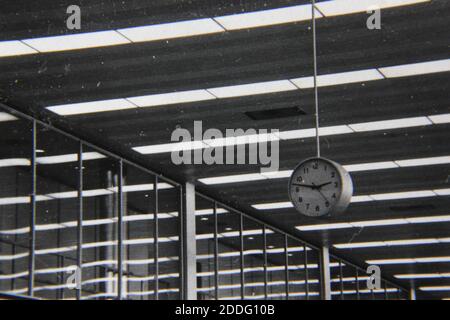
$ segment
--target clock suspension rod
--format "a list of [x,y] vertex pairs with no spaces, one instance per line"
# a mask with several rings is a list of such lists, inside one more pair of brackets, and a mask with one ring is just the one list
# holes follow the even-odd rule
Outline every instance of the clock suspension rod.
[[314,77],[314,90],[315,112],[315,122],[316,142],[316,146],[317,158],[320,158],[321,155],[320,150],[319,124],[319,108],[318,97],[317,74],[317,48],[316,29],[315,4],[315,0],[311,0],[312,4],[311,8],[312,12],[312,21],[313,43],[313,56],[314,74],[313,79]]

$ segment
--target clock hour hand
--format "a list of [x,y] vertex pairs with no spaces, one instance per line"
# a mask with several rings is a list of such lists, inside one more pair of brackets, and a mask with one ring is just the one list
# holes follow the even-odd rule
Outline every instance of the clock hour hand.
[[330,182],[324,183],[317,186],[315,187],[318,189],[322,188],[323,187],[332,183],[331,180]]

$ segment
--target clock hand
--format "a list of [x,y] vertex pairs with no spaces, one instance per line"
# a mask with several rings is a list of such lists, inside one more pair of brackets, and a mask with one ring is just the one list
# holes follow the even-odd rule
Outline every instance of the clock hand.
[[319,189],[323,187],[332,183],[331,180],[330,182],[324,183],[317,186],[315,187]]
[[317,188],[313,185],[304,184],[292,183],[292,185],[306,187],[313,188],[311,189]]
[[321,189],[317,189],[317,190],[320,194],[325,200],[325,201],[329,201],[320,190]]

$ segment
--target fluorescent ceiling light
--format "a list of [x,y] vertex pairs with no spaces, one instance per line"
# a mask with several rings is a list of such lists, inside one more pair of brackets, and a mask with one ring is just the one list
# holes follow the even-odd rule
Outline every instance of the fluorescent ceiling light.
[[[315,128],[309,128],[307,129],[301,129],[297,130],[283,131],[276,133],[279,137],[279,138],[283,140],[300,139],[315,137],[316,136],[316,132]],[[336,126],[323,127],[319,128],[319,136],[324,136],[344,134],[353,133],[353,130],[349,126],[345,125],[340,125]]]
[[253,174],[233,175],[228,176],[216,177],[197,179],[202,183],[207,185],[222,184],[239,182],[254,181],[263,180],[267,179],[266,177],[258,173]]
[[267,142],[279,140],[278,134],[274,133],[260,133],[258,134],[246,134],[237,136],[214,139],[203,140],[204,143],[211,147],[216,147],[233,146],[247,144],[251,144]]
[[365,202],[372,201],[374,200],[369,196],[367,195],[360,195],[358,196],[352,196],[351,201],[351,203]]
[[[323,87],[346,84],[355,83],[359,83],[368,81],[379,80],[384,79],[384,78],[377,69],[371,69],[365,70],[346,72],[323,75],[319,75],[317,78],[317,87]],[[312,76],[292,79],[291,80],[295,85],[301,89],[305,89],[314,88],[314,78]]]
[[47,109],[59,115],[66,116],[71,115],[86,114],[99,112],[114,111],[128,109],[136,108],[136,105],[134,105],[129,101],[125,99],[114,99],[110,100],[95,101],[80,103],[60,105],[53,106],[47,107]]
[[104,31],[84,33],[56,36],[28,39],[22,41],[40,52],[50,52],[71,50],[91,48],[125,44],[130,43],[130,41],[112,29],[111,31]]
[[288,178],[291,176],[293,171],[291,170],[285,170],[283,171],[278,171],[266,172],[262,172],[261,175],[262,175],[269,179]]
[[402,128],[406,128],[418,126],[423,126],[430,125],[433,123],[426,117],[416,117],[412,118],[407,118],[390,120],[367,122],[365,123],[349,124],[350,128],[357,132],[362,132],[382,130],[388,130]]
[[211,93],[218,98],[223,98],[240,97],[244,96],[264,94],[297,90],[299,89],[288,80],[280,80],[278,81],[273,81],[247,84],[214,88],[206,89]]
[[321,224],[315,225],[297,226],[296,228],[301,231],[309,231],[326,230],[339,229],[352,228],[353,226],[349,223],[348,223],[342,222],[344,223],[339,223]]
[[[52,156],[38,157],[36,160],[37,163],[41,165],[54,164],[58,164],[65,163],[74,162],[78,161],[78,154],[73,153],[75,154],[71,154]],[[83,161],[88,160],[92,160],[105,158],[107,157],[97,152],[86,152],[82,154],[83,160]]]
[[450,222],[450,215],[443,215],[439,216],[429,216],[423,217],[405,218],[393,219],[373,220],[350,222],[346,222],[326,224],[320,224],[301,226],[297,226],[297,229],[301,231],[308,231],[329,230],[334,229],[370,227],[389,226],[395,225],[410,224],[435,223]]
[[38,51],[28,46],[22,42],[18,40],[13,40],[11,41],[1,41],[0,44],[0,57],[15,56],[25,55],[38,53]]
[[371,264],[379,265],[400,264],[408,264],[427,263],[431,263],[450,262],[450,257],[448,256],[442,256],[438,257],[431,257],[413,258],[409,258],[389,259],[367,260],[366,263]]
[[[369,163],[360,164],[344,165],[345,169],[350,172],[367,171],[386,169],[403,167],[424,166],[430,165],[449,164],[450,162],[450,156],[444,156],[440,157],[436,157],[412,159]],[[233,177],[231,182],[235,183],[249,181],[254,177],[257,180],[261,180],[261,177],[258,179],[260,174],[268,179],[277,179],[288,178],[292,175],[292,170],[284,170],[282,171],[277,171],[257,173],[253,173],[229,176],[227,177]],[[369,196],[356,196],[352,198],[352,202],[358,202],[373,201],[373,199]],[[202,178],[201,180],[209,181],[209,179],[226,179],[227,182],[226,176],[221,177],[212,177]],[[216,183],[221,183],[220,180]]]
[[[5,112],[0,112],[0,122],[2,122],[18,120],[17,118],[10,114]],[[1,47],[0,49],[0,57],[1,55]]]
[[450,286],[423,286],[418,288],[422,291],[450,291]]
[[[229,15],[227,16],[215,17],[214,19],[220,23],[226,30],[234,30],[252,28],[274,25],[297,22],[308,20],[312,19],[312,9],[310,4],[305,5],[300,5],[274,9],[264,10],[253,12]],[[315,9],[315,15],[317,19],[323,16]]]
[[23,158],[12,158],[10,159],[0,159],[0,168],[3,167],[24,166],[29,166],[30,164],[30,160]]
[[446,188],[448,189],[437,189],[433,190],[434,193],[439,196],[446,196],[450,195],[450,188]]
[[377,69],[387,78],[394,78],[412,76],[434,73],[445,72],[450,71],[450,59],[444,59],[446,60],[441,60],[425,62],[388,67],[381,68]]
[[183,142],[163,144],[137,147],[131,148],[134,150],[142,154],[154,154],[170,152],[174,152],[190,150],[202,149],[208,146],[201,141],[192,141],[188,142]]
[[285,131],[281,131],[277,133],[280,139],[284,140],[299,139],[314,137],[316,135],[316,131],[313,127],[308,129],[302,129]]
[[352,0],[335,0],[333,1],[324,1],[316,3],[316,7],[327,17],[333,16],[350,14],[355,13],[366,12],[374,8],[384,9],[402,6],[411,5],[419,3],[429,2],[431,0],[360,0],[356,1]]
[[388,162],[381,162],[367,163],[361,164],[345,165],[344,167],[347,171],[352,172],[366,171],[373,170],[387,169],[391,168],[395,168],[399,167],[395,162],[391,161],[386,161]]
[[445,164],[449,164],[450,162],[450,156],[443,156],[439,157],[435,157],[423,158],[416,159],[398,160],[394,162],[400,167],[406,167],[421,166],[434,165]]
[[442,243],[450,243],[450,238],[431,238],[429,239],[413,239],[401,240],[381,241],[365,242],[355,243],[335,244],[334,247],[341,249],[353,249],[359,248],[382,247],[399,246],[418,245],[422,245]]
[[207,91],[200,89],[202,90],[197,90],[176,92],[150,95],[133,97],[127,98],[127,100],[132,102],[135,105],[141,107],[152,107],[157,106],[177,104],[210,100],[217,99]]
[[[51,110],[61,115],[81,114],[95,112],[111,111],[132,108],[137,106],[142,107],[150,107],[175,104],[179,104],[200,101],[261,94],[297,90],[297,88],[290,80],[279,80],[265,82],[205,89],[139,96],[112,100],[89,102],[47,107]],[[449,114],[432,116],[427,120],[420,118],[395,119],[401,122],[393,123],[386,121],[372,122],[365,124],[354,124],[357,127],[362,125],[361,131],[374,130],[380,130],[392,128],[399,128],[428,124],[432,121],[431,117],[438,123],[450,123]],[[323,83],[327,85],[359,80],[376,78],[372,70],[365,70],[363,71],[349,72],[334,74],[323,76]],[[288,132],[295,135],[291,139],[297,138],[310,137],[315,135],[314,129],[304,129],[304,130]],[[321,135],[326,135],[333,134],[328,130],[337,130],[342,131],[347,128],[337,128],[341,126],[321,128]],[[376,129],[365,129],[364,126],[371,124]],[[286,132],[284,139],[289,139],[288,136]],[[352,73],[354,77],[350,76]],[[300,79],[293,79],[297,81]]]
[[407,199],[413,198],[432,197],[437,195],[433,192],[434,191],[429,190],[423,190],[419,191],[401,192],[392,193],[376,194],[370,195],[371,198],[378,201],[381,200],[386,200]]
[[275,203],[271,203],[255,204],[251,206],[254,208],[260,210],[279,209],[290,208],[294,207],[293,206],[291,202],[277,202]]
[[394,275],[395,278],[402,279],[418,279],[437,278],[450,278],[450,273],[429,273],[427,274],[400,274]]
[[211,18],[207,18],[203,19],[191,20],[176,22],[152,25],[119,29],[117,31],[133,42],[143,42],[178,38],[224,32],[224,29]]
[[[357,196],[353,196],[351,200],[352,203],[359,202],[373,201],[392,200],[402,199],[419,198],[425,197],[444,196],[450,195],[450,188],[448,189],[422,190],[415,191],[401,192],[378,194],[365,195]],[[290,202],[274,202],[276,203],[259,204],[251,205],[256,209],[262,210],[273,209],[278,209],[292,207],[292,203],[289,207]]]
[[428,116],[428,118],[435,124],[441,124],[450,123],[450,113],[446,114],[436,115]]

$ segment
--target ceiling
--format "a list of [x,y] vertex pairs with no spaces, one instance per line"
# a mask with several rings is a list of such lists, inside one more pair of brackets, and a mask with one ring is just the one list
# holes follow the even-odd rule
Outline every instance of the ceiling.
[[[331,245],[363,242],[446,238],[450,237],[450,222],[418,223],[308,231],[300,231],[294,227],[334,223],[441,216],[449,214],[450,197],[444,195],[352,203],[344,215],[318,220],[300,216],[291,208],[259,210],[251,206],[257,204],[287,202],[287,178],[269,179],[210,185],[202,184],[198,179],[260,172],[259,165],[173,165],[169,153],[141,155],[133,147],[171,143],[172,130],[181,127],[193,131],[194,121],[202,120],[204,129],[275,129],[285,131],[314,128],[314,89],[306,89],[157,106],[56,117],[45,107],[78,103],[307,77],[313,75],[313,60],[311,20],[297,22],[220,32],[212,34],[85,49],[0,57],[0,95],[7,103],[20,109],[63,120],[75,132],[110,149],[115,150],[177,180],[193,182],[202,191],[290,232],[316,245]],[[434,0],[412,5],[382,9],[380,30],[369,30],[366,25],[368,14],[364,12],[324,17],[317,20],[318,74],[330,74],[449,59],[448,17],[450,13],[450,2]],[[308,1],[271,0],[227,1],[143,1],[81,1],[82,30],[68,30],[65,25],[67,1],[20,2],[7,0],[0,14],[1,41],[16,40],[117,29],[213,17],[307,4]],[[352,172],[356,196],[424,190],[448,190],[450,171],[449,122],[326,136],[321,139],[322,155],[345,165],[447,156],[447,161],[439,164],[400,167]],[[379,121],[448,114],[450,110],[448,103],[450,89],[449,72],[429,72],[423,74],[319,87],[320,126],[325,127]],[[381,259],[450,257],[450,246],[448,242],[429,244],[377,246],[366,248],[340,249],[333,247],[333,253],[359,263]],[[315,154],[314,138],[280,140],[280,170],[292,170],[299,161]],[[450,274],[450,258],[445,262],[409,263],[382,265],[383,272],[392,279],[399,274]],[[302,115],[253,121],[245,112],[289,108],[300,108]],[[408,287],[450,286],[450,275],[446,277],[396,280]],[[448,291],[418,291],[419,296],[438,298],[450,297]]]

